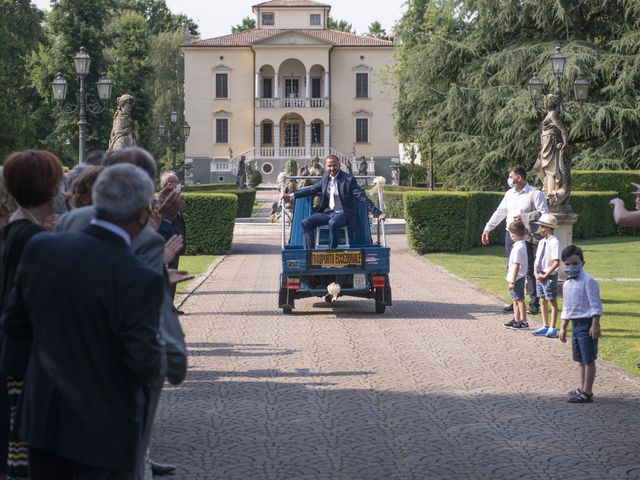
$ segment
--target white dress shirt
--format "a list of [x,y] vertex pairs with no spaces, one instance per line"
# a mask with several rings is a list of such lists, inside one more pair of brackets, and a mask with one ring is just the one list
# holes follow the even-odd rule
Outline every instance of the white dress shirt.
[[561,316],[562,319],[574,319],[589,318],[602,315],[602,306],[600,296],[599,285],[591,276],[584,271],[583,271],[575,278],[566,280],[563,286],[563,308]]
[[[541,239],[538,245],[535,258],[535,265],[538,265],[538,272],[542,274],[548,272],[553,262],[561,259],[561,250],[559,240],[555,235],[550,235],[552,236]],[[542,260],[542,264],[540,266],[540,260]]]
[[339,193],[337,186],[337,181],[336,176],[330,176],[329,179],[328,193],[329,197],[329,208],[337,212],[342,212],[343,208],[340,200]]
[[542,192],[527,183],[524,187],[522,191],[518,192],[515,187],[507,191],[501,202],[485,226],[485,230],[492,231],[506,218],[506,229],[509,225],[515,216],[536,210],[541,214],[548,213],[548,208]]

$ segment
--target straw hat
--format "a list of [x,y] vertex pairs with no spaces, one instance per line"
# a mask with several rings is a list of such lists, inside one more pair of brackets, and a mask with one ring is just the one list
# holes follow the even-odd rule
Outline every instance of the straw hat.
[[558,224],[556,217],[554,215],[546,213],[547,214],[542,214],[539,219],[535,222],[534,223],[556,229]]

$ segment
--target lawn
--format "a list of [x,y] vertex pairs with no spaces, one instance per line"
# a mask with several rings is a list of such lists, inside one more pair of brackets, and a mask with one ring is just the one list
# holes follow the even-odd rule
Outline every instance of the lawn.
[[[603,304],[603,317],[601,323],[603,337],[599,345],[600,357],[622,367],[633,374],[640,376],[640,371],[635,367],[640,360],[640,330],[637,325],[640,318],[640,273],[637,268],[640,263],[640,240],[632,237],[610,237],[576,242],[583,249],[586,263],[585,270],[597,279],[600,285]],[[477,247],[464,253],[456,254],[441,253],[424,255],[428,260],[480,286],[487,291],[502,296],[507,303],[508,297],[505,278],[506,272],[506,255],[503,247]],[[540,315],[535,315],[536,320],[540,320]]]
[[209,255],[202,255],[198,256],[184,256],[180,257],[179,266],[179,270],[187,270],[189,274],[194,275],[195,280],[183,282],[178,284],[176,293],[180,294],[187,290],[190,285],[201,275],[206,272],[210,265],[214,262],[217,257]]

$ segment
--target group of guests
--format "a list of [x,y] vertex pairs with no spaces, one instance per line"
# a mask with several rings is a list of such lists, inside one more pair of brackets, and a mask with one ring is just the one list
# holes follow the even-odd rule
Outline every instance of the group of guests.
[[187,356],[183,333],[173,301],[176,283],[189,276],[177,270],[177,259],[184,251],[184,221],[180,211],[183,205],[177,176],[172,171],[162,176],[160,192],[156,194],[156,161],[146,150],[136,147],[88,156],[89,163],[74,168],[65,178],[60,160],[47,150],[29,150],[14,153],[5,158],[0,193],[0,386],[0,479],[65,480],[144,480],[173,470],[174,466],[155,463],[148,458],[151,430],[164,380],[179,385],[186,376]]
[[[598,283],[582,269],[585,263],[583,251],[575,245],[569,245],[562,249],[555,233],[558,223],[557,217],[549,212],[542,192],[527,183],[525,168],[518,165],[510,169],[508,178],[509,190],[485,227],[481,239],[483,244],[488,245],[490,232],[506,218],[507,230],[505,240],[508,261],[506,278],[512,303],[505,311],[515,314],[505,327],[517,330],[528,330],[527,313],[539,313],[542,300],[542,326],[533,331],[533,335],[560,339],[563,343],[567,341],[567,324],[572,321],[572,343],[573,359],[579,366],[580,386],[570,391],[568,401],[572,403],[593,403],[593,385],[595,376],[602,307]],[[559,331],[556,327],[558,315],[558,275],[561,268],[564,273],[562,321]],[[525,284],[531,297],[530,308],[527,312],[525,303]],[[615,209],[618,202],[611,201]]]

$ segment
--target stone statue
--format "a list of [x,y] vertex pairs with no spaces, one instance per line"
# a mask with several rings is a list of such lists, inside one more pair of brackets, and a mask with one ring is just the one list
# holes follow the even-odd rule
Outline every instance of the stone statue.
[[314,176],[322,176],[324,172],[324,169],[320,163],[320,160],[318,156],[314,156],[312,159],[310,168],[309,169],[309,175]]
[[537,159],[533,167],[536,171],[543,184],[542,191],[550,207],[558,207],[567,201],[571,190],[570,160],[567,154],[566,149],[569,139],[565,125],[559,115],[558,110],[560,99],[558,95],[549,94],[544,97],[544,106],[548,113],[541,124],[541,148]]
[[400,178],[399,180],[400,169],[399,165],[392,165],[391,168],[391,184],[395,186],[400,185]]
[[349,175],[353,175],[353,171],[352,162],[349,158],[345,161],[346,165],[347,172]]
[[361,176],[366,176],[367,174],[367,164],[366,160],[364,156],[362,156],[358,168],[358,174]]
[[250,164],[246,164],[245,171],[246,186],[249,188],[253,188],[254,184],[253,183],[253,169]]
[[[298,180],[298,188],[302,188],[306,186],[312,185],[315,182],[311,179],[302,179]],[[304,166],[298,171],[298,176],[304,176],[306,177],[310,175],[308,167]]]
[[128,94],[124,94],[117,99],[117,108],[115,113],[109,142],[108,151],[118,150],[137,145],[139,140],[138,135],[138,131],[136,123],[131,116],[134,97]]
[[245,157],[241,156],[239,161],[238,163],[237,178],[237,182],[239,189],[243,189],[246,188],[246,176]]

